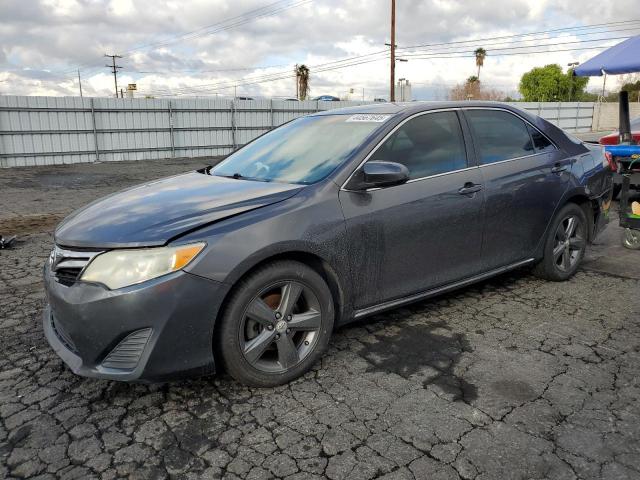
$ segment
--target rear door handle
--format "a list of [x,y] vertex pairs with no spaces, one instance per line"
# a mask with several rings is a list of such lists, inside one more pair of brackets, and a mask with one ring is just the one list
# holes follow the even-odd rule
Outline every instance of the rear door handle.
[[551,168],[551,172],[554,173],[560,173],[566,171],[568,167],[566,164],[557,163]]
[[458,191],[459,194],[463,195],[467,195],[472,194],[478,192],[482,190],[482,185],[480,184],[475,184],[471,182],[467,182]]

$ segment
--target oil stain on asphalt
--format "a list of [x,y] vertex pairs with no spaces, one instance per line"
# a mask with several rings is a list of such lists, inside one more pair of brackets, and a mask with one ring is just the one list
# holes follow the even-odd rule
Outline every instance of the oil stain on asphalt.
[[456,366],[465,352],[472,352],[472,349],[464,334],[452,332],[444,321],[418,325],[397,326],[390,332],[385,331],[376,334],[378,342],[367,345],[360,354],[371,364],[369,371],[382,371],[395,373],[405,378],[417,375],[426,375],[424,386],[433,385],[456,400],[473,401],[477,396],[477,388],[455,373]]

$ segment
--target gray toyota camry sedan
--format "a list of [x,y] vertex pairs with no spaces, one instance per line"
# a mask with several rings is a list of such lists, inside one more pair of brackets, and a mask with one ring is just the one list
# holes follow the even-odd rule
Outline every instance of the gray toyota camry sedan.
[[98,200],[66,218],[55,231],[55,245],[43,272],[48,300],[43,320],[46,337],[61,358],[79,375],[119,380],[157,381],[224,370],[240,381],[253,386],[271,386],[290,381],[310,369],[326,349],[333,329],[350,321],[449,291],[528,264],[539,277],[554,281],[568,280],[577,270],[589,243],[606,223],[612,181],[600,148],[588,146],[540,118],[503,103],[441,102],[436,103],[383,104],[328,111],[297,119],[261,136],[212,167],[147,183]]

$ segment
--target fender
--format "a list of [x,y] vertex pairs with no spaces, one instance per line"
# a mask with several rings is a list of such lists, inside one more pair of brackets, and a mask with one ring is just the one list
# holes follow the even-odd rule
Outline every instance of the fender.
[[[573,199],[580,199],[590,201],[597,201],[600,212],[608,211],[608,207],[604,209],[608,192],[609,196],[611,192],[610,188],[607,192],[596,194],[584,185],[575,184],[569,186],[558,203],[536,247],[534,255],[536,259],[542,258],[545,240],[552,223],[558,211]],[[592,229],[589,233],[588,243],[590,243],[594,240],[597,233],[605,226],[607,222],[604,215],[598,215],[598,218],[590,218],[593,222]]]

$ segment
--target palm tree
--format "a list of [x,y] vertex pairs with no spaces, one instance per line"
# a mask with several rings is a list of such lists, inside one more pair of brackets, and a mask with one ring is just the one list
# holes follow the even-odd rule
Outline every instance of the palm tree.
[[306,65],[302,64],[303,65],[297,65],[295,71],[296,74],[297,90],[299,100],[305,100],[310,92],[310,73],[309,69]]
[[478,48],[474,51],[476,66],[478,67],[478,71],[477,76],[479,82],[481,66],[482,67],[487,54],[486,50],[483,48]]
[[466,81],[466,83],[464,87],[464,91],[465,99],[480,99],[480,82],[478,76],[470,76]]

